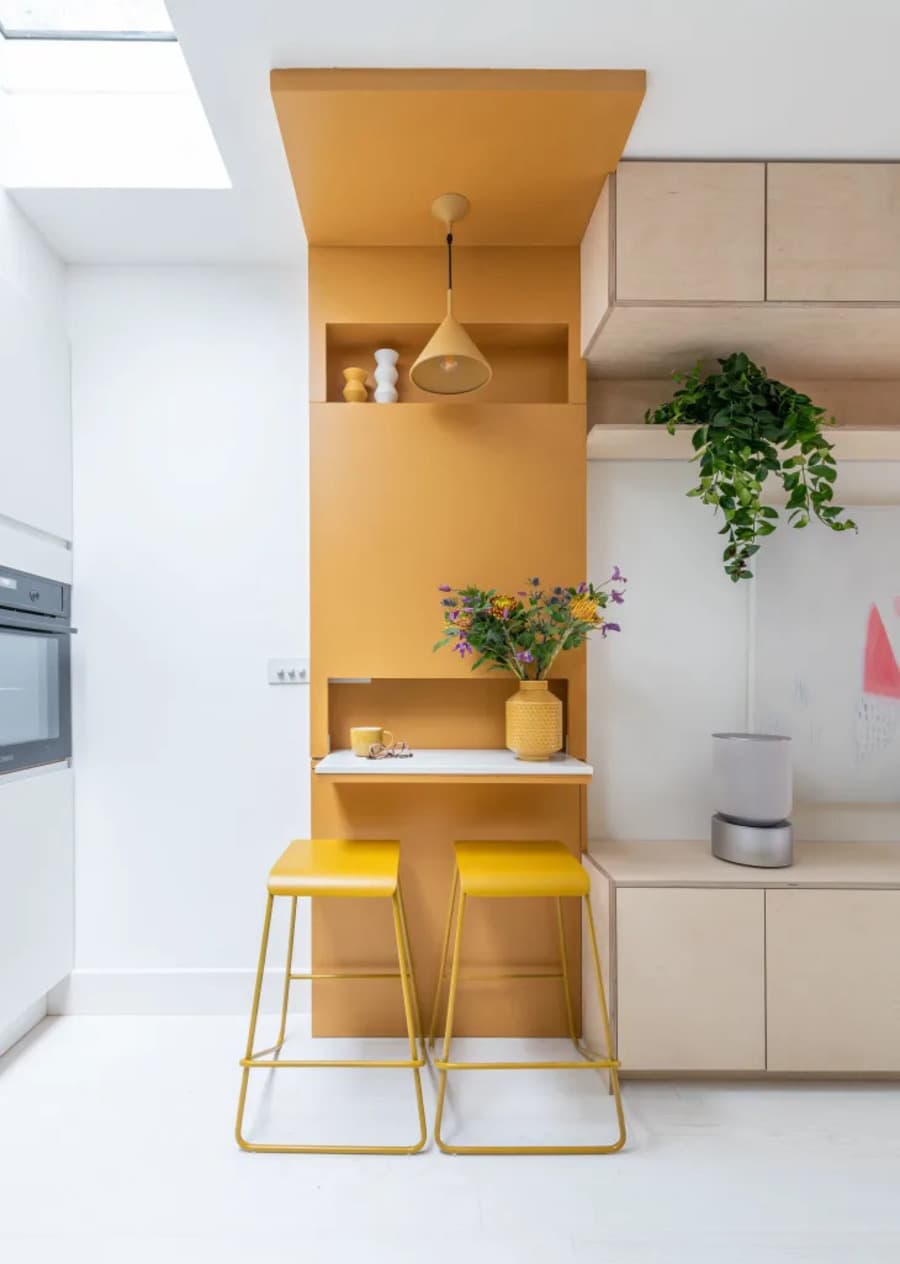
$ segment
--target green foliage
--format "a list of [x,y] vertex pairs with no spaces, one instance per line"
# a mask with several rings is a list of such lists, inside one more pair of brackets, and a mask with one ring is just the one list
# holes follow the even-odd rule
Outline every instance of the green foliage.
[[814,516],[834,531],[856,530],[856,526],[834,502],[836,463],[822,428],[835,423],[810,398],[771,378],[744,353],[735,353],[720,361],[721,372],[702,377],[699,363],[689,374],[672,374],[679,386],[671,401],[645,414],[647,424],[665,424],[672,435],[680,424],[695,426],[693,445],[699,468],[699,484],[687,494],[721,510],[725,522],[719,533],[727,538],[723,559],[726,572],[734,582],[752,577],[749,561],[759,551],[761,538],[774,533],[780,515],[776,509],[760,504],[763,485],[771,474],[781,481],[787,495],[786,518],[795,528],[804,528]]

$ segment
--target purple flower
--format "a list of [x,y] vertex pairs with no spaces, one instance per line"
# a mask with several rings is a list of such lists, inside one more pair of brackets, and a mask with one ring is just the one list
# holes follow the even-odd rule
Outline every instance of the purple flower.
[[562,589],[559,585],[553,588],[553,595],[558,597],[562,595]]
[[455,607],[456,605],[455,599],[451,598],[443,598],[440,604],[444,607]]
[[614,622],[604,622],[601,627],[601,633],[604,639],[609,631],[613,631],[617,632],[621,631],[620,625]]
[[453,591],[450,585],[443,584],[443,585],[438,586],[438,591],[446,593]]
[[530,584],[534,587],[539,586],[540,582],[539,577],[535,577],[530,579]]
[[610,579],[613,581],[620,581],[624,583],[628,582],[626,578],[622,574],[617,564],[613,569]]
[[578,585],[577,590],[576,590],[578,594],[585,594],[588,590],[588,586],[586,582],[583,582]]
[[525,663],[531,663],[534,661],[534,657],[530,650],[525,650],[517,651],[515,657],[518,662]]
[[473,648],[466,638],[464,634],[460,634],[460,638],[452,648],[454,652],[457,652],[462,659],[468,654],[474,654]]
[[526,597],[528,592],[521,590],[517,592],[517,596],[522,597]]
[[621,591],[611,590],[610,595],[611,599],[614,604],[623,604],[625,599],[624,595]]

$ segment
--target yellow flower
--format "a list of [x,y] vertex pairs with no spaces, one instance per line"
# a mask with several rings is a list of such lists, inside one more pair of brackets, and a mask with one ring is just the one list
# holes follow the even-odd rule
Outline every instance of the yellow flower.
[[506,620],[518,606],[518,602],[515,598],[508,596],[497,596],[491,599],[491,613],[496,618]]
[[453,627],[461,631],[470,631],[473,619],[472,612],[468,610],[461,610],[453,621]]
[[587,596],[581,596],[571,602],[570,607],[571,614],[575,620],[598,625],[603,622],[602,617],[598,616],[598,603]]

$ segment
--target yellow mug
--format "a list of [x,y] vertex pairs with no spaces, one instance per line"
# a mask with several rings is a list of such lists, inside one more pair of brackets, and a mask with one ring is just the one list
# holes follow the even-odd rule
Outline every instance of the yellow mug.
[[393,735],[389,730],[378,727],[365,726],[351,728],[350,733],[351,750],[356,757],[368,758],[370,747],[375,744],[381,744],[388,746],[393,744]]

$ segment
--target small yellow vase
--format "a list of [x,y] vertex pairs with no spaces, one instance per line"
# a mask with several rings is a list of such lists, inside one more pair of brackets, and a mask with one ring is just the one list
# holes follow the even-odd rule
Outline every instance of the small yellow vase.
[[356,403],[367,402],[368,394],[366,386],[367,370],[359,367],[350,367],[343,370],[343,375],[346,384],[343,389],[344,400],[349,403]]
[[506,744],[518,759],[528,761],[544,761],[561,748],[563,743],[562,720],[562,701],[550,692],[547,681],[521,681],[517,692],[506,701]]

